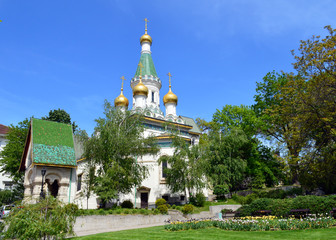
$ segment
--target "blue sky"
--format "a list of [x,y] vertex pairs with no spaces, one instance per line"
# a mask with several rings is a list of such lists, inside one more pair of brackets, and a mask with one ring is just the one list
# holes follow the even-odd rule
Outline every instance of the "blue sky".
[[104,99],[112,101],[119,95],[121,82],[120,77],[124,75],[127,80],[125,90],[126,97],[131,101],[132,95],[129,83],[135,72],[140,56],[139,38],[144,32],[144,17],[149,19],[148,32],[153,39],[152,55],[157,72],[163,83],[161,91],[161,107],[163,111],[162,97],[168,90],[168,72],[172,73],[173,92],[179,97],[177,114],[194,118],[200,117],[210,121],[214,112],[226,104],[239,105],[252,105],[256,84],[271,70],[293,72],[292,65],[293,59],[290,50],[299,48],[300,40],[308,39],[313,35],[325,35],[324,25],[330,25],[335,28],[336,14],[336,0],[312,0],[204,0],[134,1],[118,0],[74,1],[76,0],[38,1],[0,0],[0,80],[0,123],[6,125],[15,124],[27,117],[33,116],[39,118],[48,114],[49,110],[60,108],[66,110],[81,128],[91,134],[95,125],[94,119],[102,116]]

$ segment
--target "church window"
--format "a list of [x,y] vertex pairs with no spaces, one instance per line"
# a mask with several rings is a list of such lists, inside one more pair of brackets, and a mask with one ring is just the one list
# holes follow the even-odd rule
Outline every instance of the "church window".
[[166,178],[165,168],[166,170],[167,168],[167,161],[163,161],[162,164],[162,178]]
[[156,102],[154,100],[154,94],[156,93],[152,92],[152,102]]
[[78,174],[77,185],[77,191],[80,191],[81,190],[82,180],[82,174],[80,174],[79,176]]

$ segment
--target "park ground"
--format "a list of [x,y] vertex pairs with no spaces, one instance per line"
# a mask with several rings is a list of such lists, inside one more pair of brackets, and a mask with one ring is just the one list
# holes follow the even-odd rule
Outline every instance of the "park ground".
[[322,229],[297,230],[291,231],[273,231],[255,232],[233,231],[227,231],[214,228],[191,230],[172,232],[166,231],[163,226],[155,227],[137,229],[120,231],[115,232],[103,233],[81,237],[71,239],[76,240],[92,240],[115,239],[121,240],[122,239],[142,240],[147,239],[168,239],[199,240],[205,240],[224,239],[228,240],[232,239],[239,240],[248,240],[253,239],[257,240],[270,239],[297,239],[295,240],[303,239],[307,240],[312,239],[316,240],[317,239],[336,239],[336,228]]

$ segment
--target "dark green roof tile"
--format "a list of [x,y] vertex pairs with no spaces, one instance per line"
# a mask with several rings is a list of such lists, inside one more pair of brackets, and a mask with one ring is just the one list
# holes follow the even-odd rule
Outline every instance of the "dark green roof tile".
[[[142,75],[150,75],[156,77],[157,77],[157,75],[152,58],[151,54],[147,53],[143,53],[142,55],[141,53],[140,61],[144,67],[143,67],[142,71]],[[138,65],[135,75],[135,77],[140,75],[140,68]]]

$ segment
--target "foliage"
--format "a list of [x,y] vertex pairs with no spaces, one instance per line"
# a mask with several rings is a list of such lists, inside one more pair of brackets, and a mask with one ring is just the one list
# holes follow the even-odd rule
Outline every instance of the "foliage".
[[129,208],[129,209],[133,208],[133,204],[130,200],[126,200],[122,202],[121,207],[124,208]]
[[233,213],[233,210],[231,209],[222,209],[221,212],[222,214]]
[[176,231],[194,229],[210,228],[212,227],[219,228],[224,230],[243,231],[267,231],[290,230],[312,229],[327,228],[332,227],[336,222],[336,220],[331,217],[325,216],[320,217],[314,216],[304,219],[279,219],[266,217],[258,219],[235,219],[213,220],[209,219],[205,220],[192,220],[171,222],[170,224],[165,225],[165,229],[169,231]]
[[197,192],[195,196],[190,196],[190,199],[189,200],[191,204],[197,207],[203,207],[205,203],[206,199],[206,198],[202,192]]
[[185,204],[182,208],[182,210],[181,210],[183,214],[189,214],[193,212],[194,208],[192,204]]
[[224,200],[225,198],[225,194],[229,193],[229,188],[227,184],[223,184],[225,185],[216,185],[214,188],[213,193],[216,195],[216,199],[219,200]]
[[79,126],[74,123],[76,122],[71,122],[71,119],[70,114],[69,114],[64,110],[59,108],[59,109],[50,110],[48,116],[42,117],[43,120],[55,121],[56,122],[65,123],[71,125],[72,125],[73,131],[74,133],[77,129],[78,127]]
[[249,216],[253,215],[256,211],[265,210],[271,210],[273,215],[280,217],[284,216],[288,216],[291,214],[290,211],[292,209],[309,209],[311,214],[322,214],[329,213],[336,204],[336,199],[332,196],[325,197],[313,196],[300,196],[295,198],[277,199],[263,198],[257,199],[252,202],[248,205],[242,207],[237,211],[240,211],[242,216]]
[[96,169],[95,166],[91,165],[91,164],[90,160],[87,164],[86,162],[85,170],[82,176],[83,176],[83,181],[81,187],[81,195],[86,199],[87,205],[87,210],[88,208],[88,204],[90,196],[91,197],[94,190],[95,178]]
[[12,203],[17,200],[19,200],[16,195],[16,193],[10,190],[0,190],[0,203],[1,207],[3,205],[7,205]]
[[159,205],[157,208],[161,214],[167,214],[168,210],[168,206],[166,204],[161,204],[163,205]]
[[73,234],[73,225],[75,221],[76,208],[70,205],[66,206],[58,200],[52,197],[47,197],[47,198],[35,204],[26,204],[14,209],[5,221],[8,226],[4,236],[5,238],[26,239],[65,239],[68,234]]
[[103,203],[115,198],[120,194],[127,194],[136,186],[140,184],[147,175],[147,167],[138,163],[136,159],[148,154],[156,154],[158,150],[156,145],[156,141],[154,137],[149,137],[145,138],[143,134],[144,128],[142,121],[143,115],[140,113],[136,113],[113,108],[109,102],[105,99],[104,112],[105,117],[96,119],[95,133],[86,143],[84,156],[94,165],[97,167],[94,191],[99,197]]
[[[18,170],[20,166],[21,159],[25,144],[28,132],[29,125],[29,121],[30,120],[26,119],[20,122],[15,127],[12,123],[9,127],[9,131],[6,137],[8,141],[7,145],[4,148],[2,152],[0,152],[0,158],[1,172],[10,174],[11,178],[18,184],[23,185],[23,173]],[[23,195],[23,191],[21,194]]]
[[174,148],[174,153],[172,156],[164,155],[159,158],[158,163],[161,164],[164,162],[168,162],[168,168],[164,169],[166,176],[166,181],[168,185],[172,192],[184,192],[186,197],[186,188],[190,194],[199,191],[205,186],[205,166],[206,162],[205,159],[205,155],[203,147],[199,145],[192,145],[184,139],[173,134],[172,139],[172,144]]
[[233,129],[229,132],[221,133],[217,133],[217,135],[214,131],[211,135],[211,141],[210,145],[208,149],[208,160],[207,171],[208,175],[212,182],[214,186],[219,185],[227,185],[231,191],[232,190],[239,185],[243,178],[246,165],[246,160],[244,157],[244,150],[248,142],[247,137],[243,131],[238,129]]
[[160,198],[156,200],[155,203],[156,207],[160,206],[161,205],[166,205],[166,200],[162,198]]

